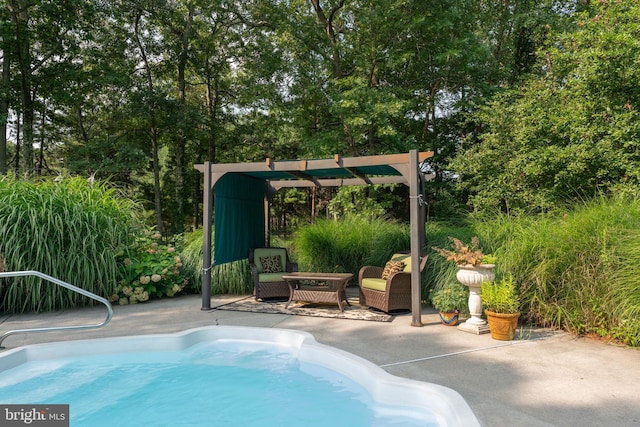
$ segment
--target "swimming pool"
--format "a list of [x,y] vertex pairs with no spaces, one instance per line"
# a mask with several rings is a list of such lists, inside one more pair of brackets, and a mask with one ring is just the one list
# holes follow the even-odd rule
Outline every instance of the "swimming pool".
[[245,426],[283,425],[290,426],[478,426],[478,422],[463,398],[452,389],[396,377],[360,357],[319,343],[309,333],[281,329],[215,326],[193,329],[175,334],[123,337],[31,345],[0,353],[0,404],[70,404],[71,426],[125,425],[174,426],[186,425]]

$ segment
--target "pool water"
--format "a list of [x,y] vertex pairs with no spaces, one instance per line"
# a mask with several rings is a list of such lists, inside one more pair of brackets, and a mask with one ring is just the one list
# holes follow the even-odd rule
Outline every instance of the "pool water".
[[402,426],[406,427],[437,425],[436,417],[429,411],[412,406],[388,406],[374,401],[361,385],[323,366],[299,360],[296,355],[286,349],[245,348],[232,343],[201,342],[180,351],[140,352],[117,354],[104,354],[30,361],[0,372],[0,404],[70,404],[71,426],[236,426]]

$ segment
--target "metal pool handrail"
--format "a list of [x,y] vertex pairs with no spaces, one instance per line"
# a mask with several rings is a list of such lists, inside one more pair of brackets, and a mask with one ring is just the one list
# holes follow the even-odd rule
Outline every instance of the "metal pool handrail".
[[70,326],[39,328],[32,328],[11,330],[0,336],[0,349],[4,349],[1,344],[8,336],[20,333],[43,332],[69,330],[80,330],[98,328],[102,327],[108,324],[113,315],[113,310],[109,301],[104,298],[55,278],[37,271],[18,271],[14,272],[0,272],[0,278],[26,276],[36,276],[93,299],[100,302],[106,306],[108,311],[106,319],[102,322],[98,324]]

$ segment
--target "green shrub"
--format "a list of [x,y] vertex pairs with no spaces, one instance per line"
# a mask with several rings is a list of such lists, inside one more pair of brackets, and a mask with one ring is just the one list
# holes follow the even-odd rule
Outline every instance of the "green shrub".
[[332,196],[327,207],[329,212],[336,217],[342,218],[346,216],[352,217],[356,216],[364,219],[379,218],[383,217],[386,213],[392,211],[394,206],[402,203],[402,197],[393,193],[399,184],[384,184],[382,185],[360,186],[346,186],[338,188],[336,194]]
[[128,251],[128,256],[122,260],[124,268],[124,278],[120,282],[115,291],[108,299],[112,302],[117,302],[122,305],[146,301],[150,298],[160,298],[164,296],[171,297],[182,292],[190,283],[188,272],[184,270],[180,252],[182,245],[182,235],[173,236],[168,244],[163,244],[160,233],[149,230],[145,230],[135,241]]
[[467,314],[469,313],[468,305],[469,293],[469,288],[455,281],[452,281],[444,286],[440,289],[435,291],[431,290],[429,294],[431,302],[435,309],[442,312],[451,312],[457,309],[460,313]]
[[[107,297],[113,293],[120,277],[121,269],[117,259],[131,242],[130,229],[138,223],[135,216],[138,206],[104,183],[97,182],[91,185],[83,178],[66,178],[59,182],[49,181],[35,182],[4,177],[0,181],[0,255],[4,260],[5,271],[36,270],[99,295]],[[68,290],[43,281],[36,277],[29,276],[3,280],[0,287],[0,311],[11,313],[60,309],[94,302],[90,299]]]

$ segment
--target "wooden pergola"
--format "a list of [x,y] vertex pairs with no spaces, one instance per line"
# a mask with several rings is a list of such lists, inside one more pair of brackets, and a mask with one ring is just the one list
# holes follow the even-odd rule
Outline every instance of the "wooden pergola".
[[[403,184],[409,186],[411,237],[411,263],[416,266],[420,265],[420,254],[425,245],[425,220],[424,185],[429,177],[423,173],[421,165],[427,159],[433,156],[433,152],[421,152],[412,149],[409,153],[355,157],[342,157],[338,154],[329,159],[275,161],[267,158],[265,162],[243,163],[213,164],[209,162],[193,166],[204,175],[203,206],[203,258],[202,310],[211,310],[210,297],[212,259],[212,246],[211,242],[213,213],[213,191],[217,183],[228,174],[249,177],[257,182],[264,182],[265,225],[268,221],[268,198],[280,188],[295,187],[327,187],[380,184]],[[411,271],[412,305],[412,326],[422,326],[421,315],[421,273],[418,268]],[[218,225],[216,218],[216,230],[225,228],[224,224]]]

